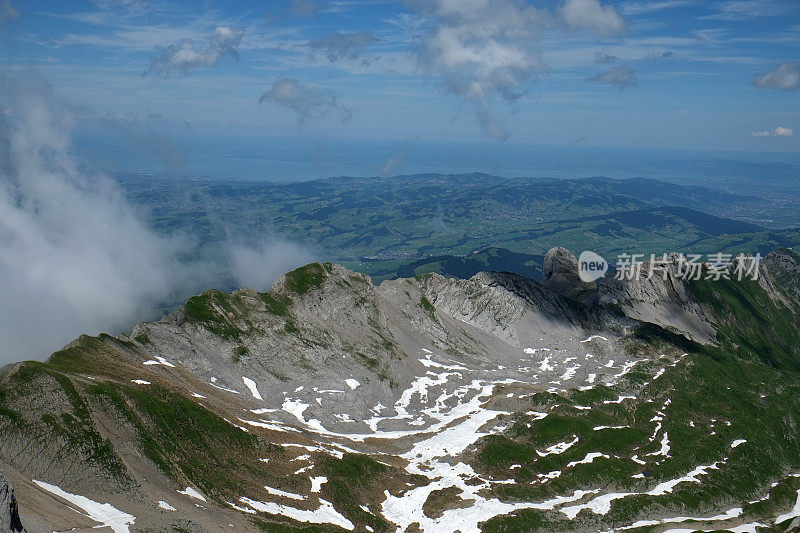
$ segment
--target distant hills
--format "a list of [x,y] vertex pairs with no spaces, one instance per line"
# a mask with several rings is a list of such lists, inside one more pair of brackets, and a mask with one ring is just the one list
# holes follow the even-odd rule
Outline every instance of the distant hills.
[[799,220],[786,194],[774,197],[732,193],[724,189],[639,178],[619,180],[603,177],[576,179],[502,178],[476,173],[456,175],[426,174],[385,178],[340,177],[290,184],[210,179],[166,180],[153,177],[131,176],[120,179],[132,200],[148,210],[153,225],[165,232],[180,232],[196,236],[202,248],[214,248],[231,235],[256,241],[266,235],[277,235],[288,240],[306,244],[326,256],[381,280],[413,273],[434,272],[460,277],[487,267],[535,276],[538,258],[554,246],[563,246],[575,252],[590,250],[612,257],[620,253],[661,253],[766,252],[778,247],[794,247],[798,242],[798,231],[776,226],[777,219],[786,223]]
[[410,277],[430,273],[437,273],[447,277],[467,279],[482,271],[512,272],[533,279],[540,279],[542,263],[544,256],[519,253],[512,252],[501,248],[489,248],[464,256],[450,256],[446,255],[426,258],[411,262],[403,265],[397,269],[397,276],[402,277]]

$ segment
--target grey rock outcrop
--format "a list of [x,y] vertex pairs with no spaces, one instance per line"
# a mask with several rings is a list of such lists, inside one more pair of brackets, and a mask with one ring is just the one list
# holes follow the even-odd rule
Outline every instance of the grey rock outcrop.
[[578,273],[578,262],[575,256],[565,248],[561,247],[555,247],[548,251],[544,257],[543,264],[542,281],[544,285],[553,290],[560,293],[564,289],[568,289],[577,282],[579,282]]
[[586,305],[593,305],[597,300],[596,283],[586,283],[580,279],[578,261],[572,253],[563,247],[555,247],[548,251],[543,260],[542,284],[549,289],[559,295]]
[[0,470],[0,532],[9,532],[16,533],[24,531],[20,519],[17,505],[12,485],[6,479]]

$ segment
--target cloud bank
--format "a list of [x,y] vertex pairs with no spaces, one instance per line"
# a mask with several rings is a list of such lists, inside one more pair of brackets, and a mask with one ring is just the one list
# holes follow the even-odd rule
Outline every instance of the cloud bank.
[[768,88],[789,91],[796,90],[800,84],[800,61],[795,61],[791,62],[783,62],[773,69],[762,76],[755,80],[754,85],[760,88]]
[[165,78],[177,74],[186,74],[199,68],[216,67],[223,58],[228,57],[239,59],[238,49],[245,31],[229,26],[217,26],[212,34],[208,36],[208,44],[203,50],[199,49],[191,38],[182,39],[178,44],[164,47],[156,47],[160,54],[150,60],[150,64],[145,74]]
[[250,247],[239,244],[223,244],[228,256],[187,264],[182,260],[193,243],[188,236],[165,237],[154,232],[144,223],[113,181],[102,175],[90,173],[69,151],[74,115],[68,106],[54,98],[51,88],[40,80],[14,79],[0,75],[0,107],[9,111],[0,115],[0,294],[0,364],[28,358],[41,359],[83,333],[116,332],[127,330],[138,320],[158,318],[155,310],[230,279],[262,289],[280,274],[310,257],[302,248],[274,239]]
[[338,111],[342,113],[343,119],[349,118],[350,112],[347,108],[339,103],[335,94],[328,90],[306,85],[293,78],[282,77],[276,80],[267,92],[263,93],[259,99],[259,104],[270,103],[286,108],[294,113],[299,127],[306,125],[310,120],[323,117],[332,111]]

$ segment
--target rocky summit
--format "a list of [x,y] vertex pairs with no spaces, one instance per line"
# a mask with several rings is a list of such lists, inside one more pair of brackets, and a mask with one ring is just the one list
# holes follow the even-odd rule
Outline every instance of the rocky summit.
[[246,288],[230,293],[209,290],[158,321],[138,324],[129,335],[81,337],[42,363],[30,361],[5,367],[0,378],[0,531],[106,530],[111,531],[423,532],[532,531],[788,531],[800,527],[800,326],[800,257],[790,250],[775,251],[761,263],[758,280],[685,280],[673,263],[663,275],[618,280],[610,276],[588,285],[578,279],[574,255],[559,247],[545,256],[541,283],[510,273],[482,272],[467,280],[428,275],[373,284],[369,277],[330,263],[314,263],[285,274],[264,294]]

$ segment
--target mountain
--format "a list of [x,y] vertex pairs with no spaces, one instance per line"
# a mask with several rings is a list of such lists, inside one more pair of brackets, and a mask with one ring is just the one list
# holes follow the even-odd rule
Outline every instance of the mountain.
[[160,321],[138,324],[129,335],[81,337],[43,362],[27,361],[6,367],[0,377],[0,468],[15,487],[22,524],[30,531],[81,529],[104,525],[114,531],[526,531],[685,530],[788,531],[800,526],[800,397],[799,256],[790,250],[776,250],[761,263],[759,280],[683,280],[672,263],[662,276],[580,282],[575,257],[562,247],[547,252],[540,283],[513,273],[481,272],[468,279],[444,278],[437,273],[373,284],[369,277],[332,263],[313,263],[282,276],[268,293],[206,291]]

